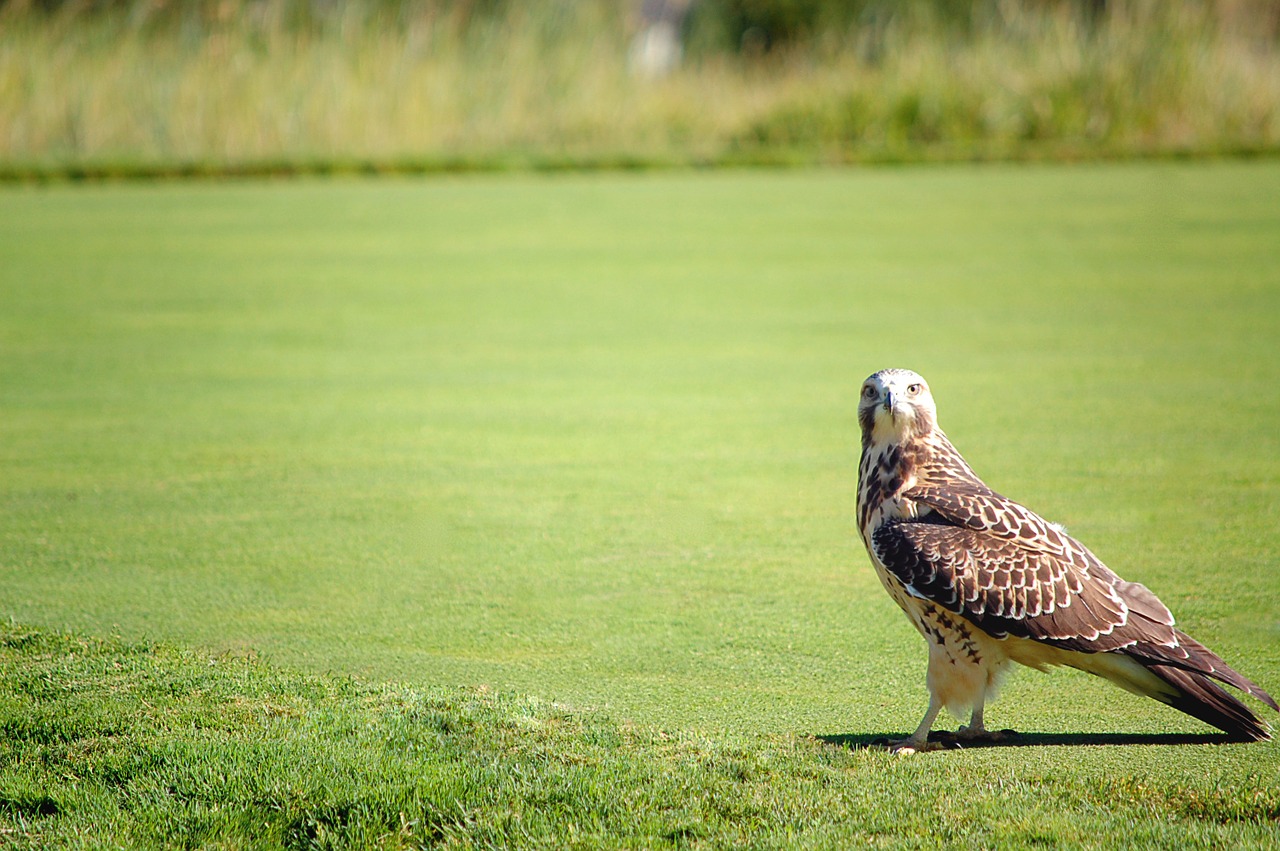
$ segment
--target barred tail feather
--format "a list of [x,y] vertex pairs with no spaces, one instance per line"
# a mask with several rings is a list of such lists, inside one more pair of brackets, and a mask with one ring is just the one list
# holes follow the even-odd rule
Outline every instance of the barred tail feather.
[[[1208,651],[1203,652],[1217,664],[1205,666],[1206,658],[1197,658],[1199,670],[1186,667],[1186,659],[1154,658],[1150,652],[1113,651],[1100,653],[1067,653],[1055,658],[1046,657],[1044,661],[1050,664],[1066,664],[1104,678],[1132,693],[1157,700],[1222,730],[1240,740],[1257,741],[1271,738],[1269,727],[1242,702],[1217,683],[1216,679],[1238,687],[1274,708],[1276,703],[1265,691],[1232,669]],[[1018,661],[1028,664],[1022,658],[1014,657]]]
[[1271,739],[1270,728],[1239,700],[1203,674],[1182,668],[1161,664],[1146,664],[1145,668],[1173,690],[1162,689],[1149,695],[1187,714],[1197,718],[1241,740],[1256,741]]
[[1251,695],[1266,704],[1272,709],[1280,713],[1280,705],[1262,688],[1229,666],[1218,656],[1202,644],[1179,630],[1175,630],[1179,650],[1186,655],[1187,665],[1175,660],[1174,664],[1180,667],[1188,667],[1235,687]]

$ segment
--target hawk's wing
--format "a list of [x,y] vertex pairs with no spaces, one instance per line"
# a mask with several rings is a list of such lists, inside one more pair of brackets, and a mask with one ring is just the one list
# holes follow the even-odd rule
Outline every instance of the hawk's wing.
[[1009,635],[1046,641],[1066,649],[1088,651],[1115,650],[1133,643],[1132,638],[1117,636],[1115,631],[1131,621],[1130,609],[1111,579],[1081,557],[1078,564],[1068,553],[1055,553],[1029,547],[1018,539],[946,523],[944,518],[933,516],[918,522],[889,522],[875,531],[871,542],[881,562],[912,593],[962,615],[996,638]]
[[1044,642],[1063,649],[1088,653],[1123,651],[1147,665],[1173,666],[1222,680],[1276,706],[1265,692],[1229,667],[1212,652],[1176,628],[1169,610],[1143,584],[1124,582],[1097,559],[1087,548],[1030,510],[992,491],[979,481],[958,481],[943,485],[924,482],[906,495],[917,503],[932,509],[919,520],[889,522],[876,529],[870,541],[880,562],[913,594],[961,615],[995,638],[1010,635]]

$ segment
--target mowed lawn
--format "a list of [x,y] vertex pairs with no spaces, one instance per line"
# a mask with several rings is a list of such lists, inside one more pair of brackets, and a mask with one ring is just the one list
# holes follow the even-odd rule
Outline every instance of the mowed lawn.
[[[882,366],[912,367],[929,378],[946,432],[990,485],[1066,526],[1123,577],[1150,585],[1189,631],[1275,695],[1280,685],[1280,161],[826,171],[492,176],[420,180],[8,187],[0,201],[0,615],[37,627],[173,641],[213,654],[258,655],[285,667],[426,688],[477,687],[547,700],[651,728],[744,736],[817,736],[852,744],[912,730],[925,706],[924,645],[877,583],[854,531],[857,385]],[[1223,745],[1203,724],[1074,671],[1013,675],[987,721],[1033,735],[1041,746],[927,755],[963,791],[965,771],[1127,783],[1125,789],[1189,789],[1254,798],[1280,777],[1278,745]]]

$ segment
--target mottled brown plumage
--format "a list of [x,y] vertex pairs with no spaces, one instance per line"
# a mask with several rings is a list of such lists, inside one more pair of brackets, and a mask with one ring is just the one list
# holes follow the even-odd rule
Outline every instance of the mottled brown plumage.
[[1229,684],[1280,710],[1268,694],[1178,628],[1169,610],[1143,585],[1122,580],[1065,530],[986,486],[937,426],[935,406],[925,379],[907,370],[884,370],[871,375],[864,384],[858,411],[862,437],[857,514],[859,529],[881,582],[928,642],[930,707],[917,731],[894,748],[913,751],[925,747],[930,727],[942,707],[973,710],[971,723],[959,735],[984,737],[983,705],[1010,660],[1043,670],[1052,665],[1068,665],[1103,676],[1132,691],[1164,702],[1244,740],[1269,739],[1268,727],[1243,704],[1213,681]]

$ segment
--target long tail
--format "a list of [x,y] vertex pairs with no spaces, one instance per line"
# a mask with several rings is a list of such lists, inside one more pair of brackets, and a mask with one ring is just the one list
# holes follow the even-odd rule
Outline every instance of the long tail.
[[[1241,740],[1256,741],[1271,739],[1270,728],[1243,703],[1203,673],[1169,665],[1143,663],[1147,670],[1173,689],[1170,695],[1164,688],[1151,696],[1187,714],[1197,718]],[[1251,687],[1248,691],[1275,709],[1276,704],[1265,691],[1250,683]]]
[[1278,712],[1280,707],[1267,692],[1232,668],[1205,646],[1179,630],[1174,630],[1175,642],[1173,646],[1142,643],[1123,651],[1171,689],[1161,688],[1151,696],[1241,739],[1255,741],[1271,738],[1269,726],[1255,715],[1246,705],[1213,681],[1225,683],[1253,696]]
[[1139,642],[1123,649],[1096,653],[1073,654],[1062,662],[1102,677],[1131,692],[1160,701],[1213,726],[1240,740],[1255,741],[1271,738],[1270,728],[1239,699],[1218,684],[1225,683],[1251,695],[1280,713],[1280,707],[1266,691],[1233,669],[1205,646],[1178,630],[1173,630],[1174,641],[1169,643]]

